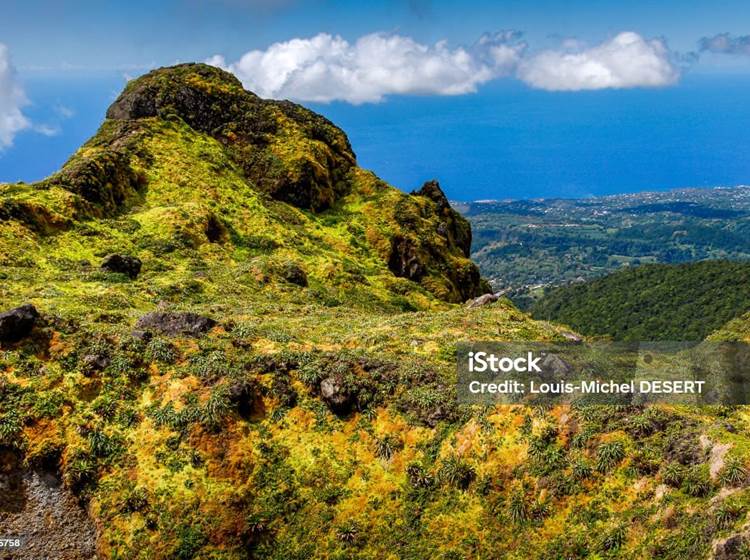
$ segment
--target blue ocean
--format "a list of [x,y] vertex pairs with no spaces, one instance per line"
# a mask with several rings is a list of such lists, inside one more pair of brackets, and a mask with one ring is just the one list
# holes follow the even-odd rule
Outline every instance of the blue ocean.
[[[750,184],[750,79],[745,75],[687,75],[679,87],[566,93],[534,91],[518,83],[496,82],[471,95],[452,97],[393,97],[382,103],[356,106],[341,103],[307,105],[337,123],[348,133],[360,163],[404,191],[419,187],[426,179],[437,178],[450,198],[457,200],[587,196],[674,188]],[[64,76],[39,75],[23,80],[30,103],[25,112],[35,124],[59,129],[57,134],[50,136],[30,131],[18,135],[14,146],[0,155],[0,181],[37,180],[56,170],[82,142],[94,133],[110,103],[125,84],[123,76],[113,73],[68,74]]]

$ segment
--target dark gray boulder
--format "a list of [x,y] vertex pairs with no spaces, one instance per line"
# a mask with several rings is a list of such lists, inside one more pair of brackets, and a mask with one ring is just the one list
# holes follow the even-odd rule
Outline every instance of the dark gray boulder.
[[286,281],[299,286],[304,287],[308,287],[308,280],[306,272],[297,263],[289,262],[284,265],[281,275]]
[[153,312],[145,315],[139,319],[136,325],[136,329],[140,331],[154,331],[163,334],[173,336],[184,335],[197,337],[202,335],[211,330],[217,323],[211,318],[194,313],[188,312]]
[[465,257],[469,258],[472,238],[471,228],[468,221],[451,207],[447,198],[436,180],[432,180],[424,183],[420,189],[412,192],[411,195],[425,197],[431,200],[435,203],[437,212],[443,219],[438,226],[437,232],[441,235],[450,239],[462,252]]
[[89,376],[102,371],[110,365],[111,361],[110,357],[104,353],[100,352],[85,355],[81,360],[81,369],[85,376]]
[[110,254],[105,257],[101,265],[101,269],[110,272],[125,274],[132,279],[136,278],[140,272],[142,264],[141,260],[136,257],[126,255],[114,254]]
[[748,534],[735,534],[721,540],[714,542],[711,559],[716,560],[742,560],[747,558],[746,552],[746,548],[748,544]]
[[0,314],[0,341],[7,342],[15,342],[20,340],[30,334],[39,317],[39,313],[33,305],[29,304],[28,303]]
[[465,306],[468,308],[473,308],[480,307],[496,302],[500,296],[492,293],[488,293],[475,298],[468,301]]
[[331,376],[322,380],[320,384],[320,394],[322,398],[328,405],[332,411],[338,414],[346,414],[351,410],[353,403],[353,398],[351,394],[347,389],[343,381],[335,376]]
[[236,409],[240,416],[247,419],[252,414],[254,407],[255,395],[256,389],[255,385],[247,380],[239,380],[229,385],[227,395],[230,401]]
[[550,379],[559,379],[570,375],[574,370],[572,366],[558,355],[551,353],[547,353],[541,360],[540,366],[544,374],[548,375]]

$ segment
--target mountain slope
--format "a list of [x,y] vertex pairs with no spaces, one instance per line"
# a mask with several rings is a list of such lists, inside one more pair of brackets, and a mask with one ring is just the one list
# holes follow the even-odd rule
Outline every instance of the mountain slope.
[[[220,268],[231,269],[231,262],[258,256],[256,277],[290,262],[308,270],[313,300],[316,288],[333,286],[341,299],[360,299],[366,305],[418,308],[439,305],[435,298],[457,303],[484,292],[477,268],[467,258],[471,238],[467,222],[449,209],[440,189],[408,197],[357,166],[345,135],[322,117],[289,103],[264,101],[244,90],[233,76],[208,66],[183,65],[166,72],[157,71],[131,83],[108,111],[109,118],[95,136],[54,177],[35,185],[4,185],[0,217],[14,218],[3,222],[2,235],[10,247],[2,256],[2,265],[22,264],[37,243],[33,234],[58,234],[44,240],[57,245],[50,252],[75,262],[85,260],[94,263],[107,252],[137,253],[144,261],[144,270],[173,269],[172,281],[179,282],[180,273],[173,264],[180,251],[192,250],[225,259]],[[82,236],[98,241],[82,247],[74,241]],[[334,294],[318,294],[317,301],[338,297]],[[21,245],[12,251],[13,241],[21,238]],[[394,274],[420,284],[393,279]],[[343,263],[332,263],[343,254]]]
[[[485,289],[467,254],[471,237],[467,224],[451,210],[435,182],[410,195],[403,194],[357,166],[345,135],[325,119],[293,104],[262,100],[243,90],[231,75],[203,65],[182,65],[153,72],[130,83],[98,132],[57,174],[38,184],[0,185],[0,311],[28,302],[35,305],[0,314],[0,485],[11,490],[0,504],[0,526],[28,527],[31,520],[73,520],[61,530],[46,528],[31,536],[27,557],[81,558],[75,543],[95,533],[99,557],[123,559],[360,558],[689,558],[706,556],[714,543],[733,535],[742,543],[744,516],[750,503],[744,466],[750,446],[747,415],[743,410],[591,409],[462,406],[456,403],[454,347],[459,340],[565,340],[562,328],[532,320],[505,301],[470,309],[455,304]],[[92,525],[81,528],[83,516],[48,510],[60,501],[40,490],[38,474],[62,478],[61,488],[84,504]],[[709,473],[712,446],[725,448],[724,467]]]

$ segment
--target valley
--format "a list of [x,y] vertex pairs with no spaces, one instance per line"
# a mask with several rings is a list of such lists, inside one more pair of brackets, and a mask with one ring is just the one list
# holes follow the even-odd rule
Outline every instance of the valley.
[[474,235],[472,257],[496,290],[506,290],[511,299],[523,308],[530,308],[534,299],[542,295],[545,288],[596,278],[621,269],[650,263],[675,264],[711,259],[750,260],[750,187],[739,186],[730,188],[686,189],[575,199],[555,199],[488,201],[453,204],[471,222]]

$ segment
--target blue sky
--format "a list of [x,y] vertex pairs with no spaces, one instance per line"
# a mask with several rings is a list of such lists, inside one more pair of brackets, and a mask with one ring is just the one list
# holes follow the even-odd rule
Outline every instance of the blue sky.
[[292,98],[326,114],[348,131],[361,162],[401,188],[412,189],[422,180],[437,176],[451,196],[458,199],[536,196],[575,196],[639,190],[749,182],[750,110],[744,100],[750,79],[750,3],[743,1],[539,1],[465,2],[416,0],[373,3],[277,0],[176,0],[164,2],[26,2],[3,2],[0,14],[0,181],[36,180],[55,170],[94,131],[124,81],[153,67],[183,61],[208,60],[235,73],[247,87],[267,97]]
[[16,66],[56,66],[64,63],[92,67],[111,67],[201,59],[220,52],[231,58],[253,48],[262,48],[274,42],[326,32],[352,39],[376,31],[398,32],[428,43],[444,39],[456,43],[470,43],[484,32],[506,29],[521,30],[537,44],[562,36],[593,40],[600,40],[624,30],[633,30],[650,37],[666,36],[672,47],[681,50],[694,49],[698,38],[724,32],[742,35],[750,33],[750,3],[742,0],[664,0],[660,1],[632,0],[628,2],[608,0],[512,0],[476,2],[415,0],[374,2],[309,0],[296,2],[292,0],[175,0],[158,2],[135,0],[127,2],[11,0],[3,3],[0,24],[0,39],[12,48]]

